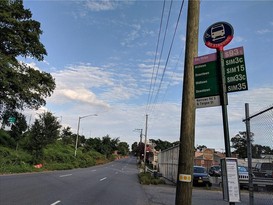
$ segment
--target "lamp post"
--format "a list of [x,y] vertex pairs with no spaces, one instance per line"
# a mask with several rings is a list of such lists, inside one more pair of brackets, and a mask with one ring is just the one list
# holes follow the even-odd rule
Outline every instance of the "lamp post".
[[80,122],[81,119],[92,116],[99,116],[96,114],[92,114],[84,116],[80,117],[80,115],[78,121],[77,134],[75,146],[75,158],[77,155],[78,141],[79,136]]

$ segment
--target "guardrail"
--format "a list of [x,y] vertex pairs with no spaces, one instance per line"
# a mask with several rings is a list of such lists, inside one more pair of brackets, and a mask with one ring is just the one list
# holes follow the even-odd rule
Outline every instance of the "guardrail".
[[[266,178],[254,177],[253,180],[253,185],[262,186],[273,186],[273,178]],[[214,184],[220,184],[222,181],[221,177],[210,177],[210,181]],[[243,185],[244,184],[248,184],[249,182],[247,178],[247,180],[245,179],[239,178],[239,183]]]
[[273,185],[273,178],[262,178],[254,177],[253,180],[253,184],[256,185]]

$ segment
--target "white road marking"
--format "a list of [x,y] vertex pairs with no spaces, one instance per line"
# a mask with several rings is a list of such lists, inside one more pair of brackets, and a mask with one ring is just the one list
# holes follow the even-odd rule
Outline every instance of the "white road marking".
[[99,180],[102,181],[108,178],[106,177],[103,178]]
[[73,175],[71,174],[67,174],[65,175],[61,175],[58,177],[67,177]]
[[61,202],[60,200],[57,201],[49,205],[55,205]]

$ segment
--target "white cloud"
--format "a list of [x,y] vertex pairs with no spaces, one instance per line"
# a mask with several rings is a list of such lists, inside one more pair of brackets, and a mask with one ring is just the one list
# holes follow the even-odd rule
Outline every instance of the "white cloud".
[[246,41],[243,37],[239,36],[235,36],[234,39],[236,42],[240,43]]
[[257,30],[257,33],[261,35],[272,32],[268,29],[260,29],[262,30]]
[[65,97],[62,99],[65,99],[69,101],[72,100],[93,105],[106,106],[106,107],[108,106],[107,103],[103,102],[102,100],[98,100],[95,94],[92,92],[86,89],[82,88],[83,89],[73,89],[75,90],[69,89],[60,89],[56,91],[55,95],[61,96]]
[[102,11],[113,10],[117,8],[117,3],[116,1],[106,0],[95,1],[93,0],[87,0],[85,4],[87,8],[91,10],[92,11]]
[[125,5],[133,5],[135,0],[125,0],[121,1],[117,0],[86,0],[85,2],[85,6],[88,10],[95,11],[105,11],[114,10],[121,7]]

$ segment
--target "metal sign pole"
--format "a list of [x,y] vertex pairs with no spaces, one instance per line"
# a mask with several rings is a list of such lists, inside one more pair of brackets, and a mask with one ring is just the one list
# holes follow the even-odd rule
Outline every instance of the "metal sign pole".
[[228,102],[227,95],[226,86],[225,73],[224,58],[224,54],[223,50],[218,50],[217,48],[217,57],[218,67],[220,70],[219,83],[220,81],[220,98],[222,109],[223,126],[224,132],[225,149],[226,153],[226,157],[231,157],[230,145],[229,128],[228,121],[227,106]]
[[254,203],[254,195],[253,178],[252,161],[252,148],[251,137],[250,126],[249,109],[249,104],[247,103],[245,103],[245,119],[246,127],[247,145],[247,154],[248,160],[249,178],[249,187],[248,185],[249,191],[249,205],[253,205]]
[[[224,58],[224,51],[221,49],[217,49],[217,60],[218,68],[220,68],[220,74],[219,78],[220,84],[220,99],[222,110],[223,127],[224,131],[224,139],[225,145],[226,157],[231,157],[230,140],[229,131],[228,118],[227,107],[228,101],[226,87],[225,71]],[[235,205],[235,203],[233,202],[229,202],[230,205]]]

